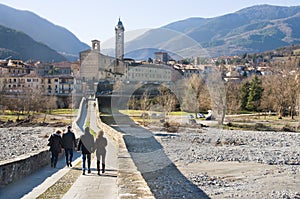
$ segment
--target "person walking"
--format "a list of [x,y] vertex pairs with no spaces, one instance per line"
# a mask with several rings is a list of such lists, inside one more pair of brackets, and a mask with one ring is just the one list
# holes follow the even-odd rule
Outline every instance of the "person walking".
[[60,130],[56,130],[56,132],[52,134],[51,135],[48,140],[48,146],[50,146],[51,156],[51,167],[56,168],[59,153],[61,153],[61,149],[63,148],[62,136],[61,138],[62,131]]
[[88,173],[91,173],[91,167],[90,169],[91,163],[91,153],[93,152],[94,144],[94,137],[90,134],[90,130],[89,127],[86,127],[83,135],[81,135],[79,139],[78,144],[77,150],[80,151],[81,149],[82,157],[82,169],[83,173],[81,174],[85,175],[86,165],[86,161],[87,159],[87,163]]
[[71,128],[71,126],[68,126],[67,129],[67,131],[63,133],[62,137],[64,149],[65,151],[66,165],[72,167],[72,165],[73,151],[76,146],[76,142],[75,135],[72,131]]
[[104,131],[102,130],[101,129],[98,133],[97,137],[95,141],[95,146],[97,161],[97,167],[98,175],[100,175],[100,159],[102,162],[102,173],[106,172],[105,171],[105,163],[106,151],[105,147],[107,146],[107,140],[104,136]]

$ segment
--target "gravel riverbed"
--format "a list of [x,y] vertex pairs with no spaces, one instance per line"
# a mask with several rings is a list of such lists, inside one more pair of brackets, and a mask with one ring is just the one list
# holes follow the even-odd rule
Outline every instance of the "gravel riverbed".
[[180,128],[177,133],[157,132],[154,131],[156,140],[162,145],[165,153],[185,176],[207,194],[211,198],[296,198],[300,198],[300,133],[279,132],[243,131],[233,130],[225,130],[209,128],[198,129],[190,128]]
[[[159,171],[146,173],[145,177],[149,179],[148,182],[156,193],[157,198],[187,198],[187,192],[192,192],[202,190],[208,197],[217,199],[226,198],[300,198],[300,133],[280,132],[244,131],[230,130],[225,130],[209,128],[193,128],[181,127],[177,133],[170,133],[153,128],[148,129],[153,133],[155,140],[159,143],[152,146],[154,149],[159,147],[158,144],[162,146],[163,152],[174,164],[179,171],[191,182],[199,189],[192,186],[182,186],[186,181],[175,172],[172,164]],[[12,127],[10,128],[0,128],[0,160],[7,160],[42,149],[47,147],[47,138],[57,128],[51,127]],[[198,198],[196,193],[192,198]],[[145,150],[150,147],[145,146]],[[141,142],[142,138],[137,141]]]
[[56,128],[50,127],[13,127],[9,128],[0,128],[0,161],[6,160],[13,159],[22,155],[36,152],[47,147],[48,139],[49,135],[54,132]]

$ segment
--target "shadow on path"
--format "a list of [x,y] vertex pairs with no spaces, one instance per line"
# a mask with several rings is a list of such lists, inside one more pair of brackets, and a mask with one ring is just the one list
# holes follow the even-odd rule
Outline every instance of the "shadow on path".
[[[49,165],[45,166],[31,174],[23,178],[0,189],[0,198],[7,199],[17,199],[22,198],[22,197],[30,192],[36,187],[43,183],[46,179],[50,177],[66,166],[65,160],[65,156],[63,155],[62,155],[57,164],[57,168],[51,168],[50,165],[50,152],[49,154]],[[74,151],[73,160],[78,159],[76,158],[80,157],[80,153],[78,153]]]
[[155,197],[159,199],[195,198],[199,199],[204,198],[210,198],[202,190],[187,179],[177,168],[164,152],[162,145],[156,140],[153,133],[147,129],[134,125],[134,122],[126,115],[120,113],[114,114],[114,118],[111,116],[105,116],[101,117],[102,121],[114,128],[118,131],[123,133],[126,146],[135,164],[147,183]]

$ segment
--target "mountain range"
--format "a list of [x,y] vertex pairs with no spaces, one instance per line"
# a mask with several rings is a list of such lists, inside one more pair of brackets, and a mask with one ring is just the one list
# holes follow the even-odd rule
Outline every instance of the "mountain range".
[[[158,50],[172,52],[183,57],[190,56],[211,56],[234,55],[246,53],[252,53],[261,52],[274,49],[281,47],[300,43],[300,6],[285,7],[283,6],[258,5],[243,9],[234,13],[212,18],[196,18],[196,17],[174,22],[160,28],[151,30],[132,41],[126,44],[125,48],[127,52],[126,56],[137,57],[145,59],[148,57],[139,57],[139,53],[136,49],[140,49],[140,54],[145,55],[148,49],[153,49],[148,53],[152,53],[154,48]],[[153,57],[153,55],[148,54],[147,56]]]
[[38,60],[46,62],[50,62],[54,61],[58,62],[68,60],[64,56],[58,53],[54,50],[50,48],[46,45],[42,43],[38,43],[26,34],[20,31],[8,28],[0,25],[0,59],[5,59],[12,58],[10,59],[33,60]]
[[[206,18],[194,17],[174,22],[160,28],[149,30],[135,39],[125,43],[125,57],[137,59],[147,59],[154,56],[153,53],[157,51],[167,51],[174,59],[196,56],[211,56],[236,55],[247,53],[257,53],[295,44],[300,44],[300,6],[287,7],[283,6],[259,5],[243,9],[233,13],[211,18]],[[0,59],[11,56],[15,58],[30,59],[38,59],[42,61],[56,61],[67,59],[71,61],[78,59],[79,52],[90,48],[88,45],[82,42],[72,33],[66,29],[50,22],[29,11],[22,11],[0,4],[0,37]],[[114,57],[114,50],[110,49],[104,50],[100,50]]]
[[[27,11],[18,10],[2,4],[0,4],[0,25],[4,26],[8,28],[23,32],[29,36],[34,40],[39,43],[43,43],[45,45],[61,54],[70,60],[77,60],[79,52],[90,48],[88,45],[82,42],[72,33],[63,27],[54,24],[43,18],[42,18],[34,13]],[[31,46],[27,46],[29,51]],[[0,48],[2,48],[1,43],[0,42]],[[22,52],[16,52],[17,54]]]

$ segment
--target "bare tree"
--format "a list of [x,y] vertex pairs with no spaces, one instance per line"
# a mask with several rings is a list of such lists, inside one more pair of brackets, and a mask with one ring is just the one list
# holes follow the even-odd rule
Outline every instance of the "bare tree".
[[210,71],[205,78],[205,81],[209,91],[211,101],[211,105],[213,112],[214,117],[217,119],[219,124],[223,125],[226,112],[226,90],[224,85],[224,81],[221,76],[221,74],[216,67],[212,67]]
[[159,86],[159,93],[158,100],[159,104],[163,107],[165,113],[165,117],[173,110],[178,102],[177,98],[176,97],[170,90],[168,87],[162,84],[162,85]]
[[280,119],[285,115],[288,110],[293,118],[293,114],[295,110],[297,103],[297,99],[299,96],[299,83],[297,73],[293,73],[288,70],[283,70],[281,69],[274,73],[273,75],[265,77],[263,80],[263,85],[265,90],[263,96],[263,102],[262,104],[263,108],[271,108],[277,112]]
[[240,94],[240,84],[233,82],[228,82],[226,85],[226,97],[227,109],[227,113],[232,114],[236,114],[240,109],[241,105],[241,101],[239,97],[238,97]]
[[145,111],[149,111],[151,106],[151,101],[149,97],[148,91],[146,90],[143,94],[140,100],[141,109]]
[[210,97],[206,83],[204,78],[195,74],[193,74],[190,79],[189,78],[186,82],[185,93],[183,98],[182,109],[190,112],[194,112],[196,117],[196,115],[200,110],[204,111],[205,110],[209,110],[211,107]]
[[[199,90],[199,81],[195,78],[191,78],[185,82],[185,90],[184,88],[185,93],[183,96],[182,104],[181,105],[181,109],[185,111],[192,112],[196,113],[199,112],[198,94],[196,91],[197,91]],[[196,90],[195,92],[195,88]]]
[[56,97],[52,95],[50,96],[48,96],[44,95],[46,96],[41,96],[40,101],[40,102],[45,104],[45,106],[41,107],[41,111],[44,112],[44,116],[43,123],[47,122],[46,121],[47,114],[51,114],[53,109],[57,108],[57,102],[56,104],[57,100]]

